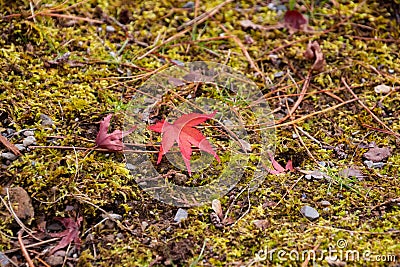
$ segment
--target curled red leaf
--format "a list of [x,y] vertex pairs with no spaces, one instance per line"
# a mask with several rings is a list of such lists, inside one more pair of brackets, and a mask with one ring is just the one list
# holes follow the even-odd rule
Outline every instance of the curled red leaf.
[[185,164],[190,175],[191,175],[190,162],[192,151],[191,145],[193,145],[206,152],[212,155],[220,162],[220,159],[209,143],[201,132],[193,127],[215,116],[216,112],[209,114],[192,113],[183,115],[172,124],[169,123],[164,120],[148,127],[149,129],[156,132],[162,133],[162,140],[160,150],[158,156],[157,164],[161,163],[162,156],[168,152],[173,146],[176,140],[180,149]]
[[285,168],[276,161],[273,156],[272,153],[269,153],[269,155],[272,165],[274,169],[267,169],[267,171],[271,174],[279,174],[283,173],[287,171],[294,171],[294,170],[291,159],[290,161],[289,159],[285,167]]
[[97,148],[98,147],[107,149],[111,151],[121,151],[124,149],[124,145],[122,141],[122,138],[127,135],[133,132],[134,129],[136,129],[136,126],[133,126],[132,128],[125,132],[119,131],[121,130],[116,130],[113,132],[109,134],[107,133],[110,125],[110,121],[113,114],[109,114],[109,115],[105,117],[103,121],[100,122],[100,128],[95,140]]

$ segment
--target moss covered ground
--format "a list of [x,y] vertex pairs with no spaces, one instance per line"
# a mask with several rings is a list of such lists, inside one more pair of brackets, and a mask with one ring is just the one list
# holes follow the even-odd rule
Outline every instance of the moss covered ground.
[[[272,1],[196,1],[192,3],[165,0],[155,1],[50,1],[0,0],[0,132],[13,144],[21,143],[27,130],[33,131],[36,143],[15,160],[1,158],[0,180],[2,201],[0,205],[0,266],[21,266],[30,258],[34,266],[65,265],[90,266],[321,266],[398,266],[400,262],[400,157],[398,148],[400,143],[400,78],[399,40],[400,34],[400,4],[396,1]],[[124,154],[92,150],[101,119],[113,112],[112,129],[123,128],[123,115],[137,90],[147,79],[166,67],[192,61],[210,61],[228,65],[257,84],[274,113],[276,140],[275,158],[281,165],[292,159],[296,171],[276,175],[268,174],[257,190],[249,191],[244,180],[221,199],[223,213],[229,217],[226,224],[216,223],[211,204],[187,209],[188,218],[178,223],[173,220],[178,208],[155,200],[140,188],[127,168]],[[58,253],[59,261],[49,255],[49,249],[60,241],[39,242],[52,239],[47,232],[63,231],[55,219],[60,218],[84,218],[80,228],[80,247],[73,242]],[[11,203],[7,189],[22,187],[31,199],[34,215],[27,211],[27,219],[20,222],[11,208],[21,209],[21,203]],[[293,6],[308,17],[308,27],[299,30],[273,26],[283,22],[284,7]],[[311,71],[313,61],[303,55],[310,41],[318,41],[325,60],[324,69]],[[390,155],[374,164],[366,164],[365,153],[373,146],[390,149]],[[312,221],[302,215],[301,209],[305,204],[319,211],[319,218]],[[206,130],[221,151],[224,139],[217,130]],[[172,170],[185,173],[164,162],[156,169],[165,174]],[[207,175],[211,180],[225,165],[215,163]],[[347,177],[340,171],[350,167],[358,170],[356,177]],[[324,172],[327,178],[319,179],[305,175],[316,170]],[[181,99],[172,97],[171,103],[158,110],[163,118],[168,107]],[[198,89],[203,96],[213,97],[213,92],[207,87]],[[156,143],[159,137],[147,132],[142,138]],[[255,131],[249,141],[256,150],[259,140]],[[245,168],[244,179],[255,171],[251,162]],[[390,86],[388,91],[376,92],[377,85]],[[189,183],[199,182],[200,174],[194,174]],[[303,257],[306,253],[316,253],[318,259]],[[5,153],[9,150],[0,143],[0,152]],[[326,257],[331,250],[338,259]],[[245,20],[253,22],[253,26],[243,25]],[[46,124],[44,115],[53,121]],[[29,256],[23,254],[23,246]]]

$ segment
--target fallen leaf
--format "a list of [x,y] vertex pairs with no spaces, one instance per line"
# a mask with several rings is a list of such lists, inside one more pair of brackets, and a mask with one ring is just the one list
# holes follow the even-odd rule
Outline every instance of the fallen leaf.
[[214,211],[222,221],[223,217],[223,213],[221,203],[218,199],[214,199],[213,201],[212,199],[212,208]]
[[354,177],[360,180],[360,178],[361,180],[364,176],[362,172],[362,171],[354,167],[349,167],[351,168],[346,168],[340,171],[339,172],[338,174],[343,177],[348,178]]
[[291,160],[288,161],[285,167],[285,168],[278,163],[274,158],[272,154],[273,153],[269,153],[269,155],[272,165],[274,169],[267,169],[267,171],[271,174],[279,174],[283,173],[287,171],[294,171],[293,165]]
[[213,149],[210,143],[206,139],[204,135],[198,130],[193,127],[215,116],[216,112],[209,114],[192,113],[183,115],[172,124],[169,123],[164,120],[148,127],[149,129],[156,132],[162,133],[162,140],[158,157],[157,164],[161,163],[162,156],[168,152],[173,146],[176,140],[180,149],[181,153],[189,174],[191,176],[190,161],[192,150],[191,146],[193,145],[206,152],[212,155],[220,162],[220,159]]
[[299,12],[295,10],[287,10],[284,16],[284,24],[291,34],[299,30],[307,30],[308,23],[308,19],[303,15]]
[[111,151],[121,151],[124,149],[124,145],[122,142],[122,138],[127,135],[131,133],[136,128],[135,126],[126,132],[123,132],[119,130],[116,130],[110,134],[107,133],[110,125],[110,121],[113,114],[109,114],[108,116],[104,118],[104,120],[100,122],[100,128],[95,140],[97,148],[98,147],[107,149]]
[[316,71],[322,71],[325,65],[325,62],[323,54],[320,46],[317,41],[313,41],[308,43],[307,48],[304,54],[305,58],[311,60],[315,60],[314,65],[313,63],[312,69]]
[[388,158],[391,154],[391,152],[389,148],[385,147],[384,148],[374,147],[375,148],[370,148],[368,152],[364,153],[363,156],[367,159],[373,162],[379,162],[384,160]]
[[264,230],[269,227],[270,224],[268,220],[264,219],[262,220],[255,220],[251,222],[258,228],[262,230]]
[[49,235],[53,237],[62,237],[61,241],[50,251],[50,254],[52,254],[56,251],[65,247],[71,243],[73,240],[74,242],[76,247],[79,248],[81,243],[81,241],[79,237],[80,232],[79,230],[83,217],[80,217],[76,220],[72,218],[56,218],[54,219],[60,222],[61,222],[66,229],[66,230],[63,231],[59,233],[50,233]]

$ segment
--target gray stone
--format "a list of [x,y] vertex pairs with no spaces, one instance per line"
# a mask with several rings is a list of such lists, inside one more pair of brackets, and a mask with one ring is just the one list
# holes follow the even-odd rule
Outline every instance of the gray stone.
[[179,208],[174,218],[174,221],[178,223],[179,223],[183,220],[184,220],[188,217],[188,213],[185,209]]
[[307,218],[307,219],[311,220],[315,220],[319,218],[319,214],[316,209],[313,208],[309,206],[303,206],[301,209],[301,214]]
[[17,157],[16,155],[11,152],[4,152],[6,153],[1,153],[1,157],[8,160],[12,161],[16,159]]
[[190,1],[186,3],[181,7],[184,8],[188,8],[193,9],[195,7],[195,3],[192,1]]
[[241,139],[239,139],[239,141],[241,144],[241,148],[246,152],[251,152],[252,148],[251,149],[251,144],[245,140]]
[[327,207],[325,206],[329,206],[332,204],[328,201],[325,200],[321,201],[321,205]]
[[282,71],[275,73],[274,76],[275,78],[279,78],[283,76],[284,76],[285,73]]
[[40,115],[41,125],[44,126],[52,126],[54,123],[54,121],[48,116],[44,114],[42,114]]
[[32,136],[34,136],[34,132],[30,130],[26,130],[28,131],[24,131],[23,134],[25,137]]
[[23,146],[27,147],[31,145],[36,143],[36,140],[34,136],[29,136],[25,138],[24,138],[23,142]]
[[15,144],[15,148],[16,146],[19,151],[23,151],[27,148],[22,144]]

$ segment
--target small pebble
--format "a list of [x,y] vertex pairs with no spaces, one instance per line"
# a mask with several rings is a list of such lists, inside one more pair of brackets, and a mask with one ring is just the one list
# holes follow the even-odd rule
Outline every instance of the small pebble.
[[135,170],[136,168],[136,166],[130,163],[127,163],[126,166],[127,169],[130,170]]
[[34,136],[29,136],[25,138],[24,138],[23,142],[23,146],[27,147],[31,145],[36,143],[36,140]]
[[239,141],[241,144],[241,148],[245,150],[245,152],[251,152],[252,148],[251,149],[251,144],[245,140],[241,139],[239,139]]
[[394,74],[395,71],[392,69],[390,69],[388,70],[389,74]]
[[32,136],[34,136],[34,132],[30,130],[26,130],[28,131],[24,131],[23,134],[25,137]]
[[183,220],[184,220],[188,217],[188,213],[185,209],[179,208],[174,218],[174,221],[178,223],[179,223]]
[[106,26],[106,31],[111,33],[114,32],[115,32],[115,28],[113,26],[109,25]]
[[16,159],[17,157],[16,155],[11,152],[4,152],[6,153],[1,153],[1,157],[8,160],[12,161]]
[[279,78],[283,76],[284,76],[285,73],[282,71],[275,73],[274,76],[275,78]]
[[15,133],[16,131],[14,129],[8,128],[6,130],[7,135],[10,135]]
[[16,146],[19,151],[23,151],[27,148],[22,144],[15,144],[15,148]]
[[193,9],[195,7],[195,3],[191,1],[190,1],[186,3],[181,7],[184,8],[188,8]]
[[319,214],[316,209],[313,208],[309,206],[303,206],[301,209],[301,214],[303,214],[306,218],[310,220],[314,220],[318,218],[319,218]]
[[44,114],[42,114],[40,115],[41,125],[44,126],[52,126],[54,123],[52,119],[48,116]]
[[328,201],[324,200],[322,202],[321,200],[321,205],[326,207],[331,205],[332,204]]

